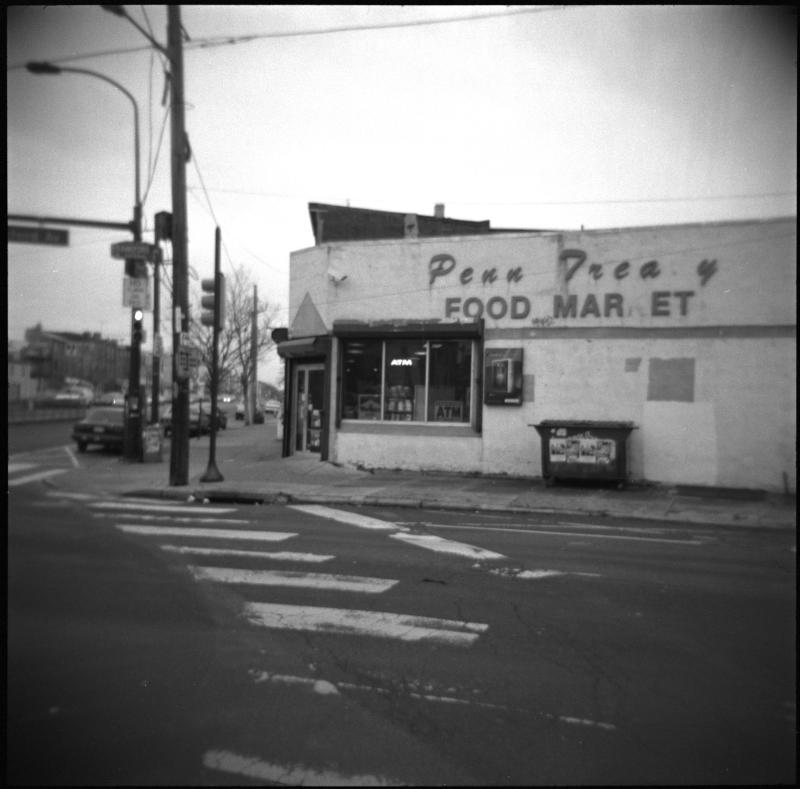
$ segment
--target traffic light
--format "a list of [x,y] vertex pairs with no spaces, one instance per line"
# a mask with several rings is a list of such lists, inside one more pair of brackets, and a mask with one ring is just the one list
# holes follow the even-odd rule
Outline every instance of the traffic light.
[[172,214],[165,211],[155,213],[155,235],[156,241],[165,240],[172,240]]
[[215,316],[217,329],[222,329],[225,321],[225,280],[223,274],[219,273],[215,276],[218,278],[218,286],[215,288],[215,278],[202,279],[201,285],[203,292],[209,294],[201,296],[201,303],[203,310],[201,314],[201,324],[208,326],[215,326]]
[[133,341],[136,343],[140,343],[144,340],[143,325],[142,320],[143,322],[144,312],[140,309],[135,309],[133,313]]

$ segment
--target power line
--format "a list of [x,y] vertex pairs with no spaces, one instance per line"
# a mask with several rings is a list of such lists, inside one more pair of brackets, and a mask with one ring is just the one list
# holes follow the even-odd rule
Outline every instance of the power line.
[[[256,40],[322,35],[341,33],[394,29],[465,22],[477,22],[497,18],[509,17],[547,12],[575,7],[562,5],[561,6],[529,7],[478,15],[469,15],[435,19],[383,23],[372,25],[356,25],[292,31],[269,32],[239,36],[227,35],[189,41],[184,45],[184,51],[243,43]],[[63,64],[88,59],[153,50],[153,45],[139,45],[141,46],[106,50],[47,60],[54,64]],[[7,71],[25,69],[25,63],[8,66]]]
[[546,201],[520,202],[466,202],[455,200],[446,202],[455,205],[542,206],[573,205],[594,205],[658,203],[673,202],[692,202],[716,200],[751,199],[797,195],[796,191],[789,191],[785,192],[770,192],[764,193],[698,196],[667,197],[649,198],[630,198],[611,200]]
[[187,48],[205,48],[240,43],[244,43],[256,40],[330,34],[335,33],[368,31],[437,25],[464,22],[471,22],[527,14],[541,13],[556,10],[563,10],[569,6],[531,7],[478,15],[469,15],[436,19],[423,19],[404,22],[379,23],[371,25],[352,25],[296,31],[288,31],[253,34],[238,36],[220,36],[199,40],[187,45]]
[[[552,200],[538,201],[497,201],[485,200],[481,201],[443,200],[448,205],[473,206],[540,206],[636,204],[674,202],[693,202],[717,200],[761,199],[771,197],[796,196],[796,191],[768,192],[763,193],[696,196],[640,198],[627,198],[608,200],[583,200],[561,201]],[[212,187],[207,191],[242,195],[247,196],[258,196],[272,198],[297,199],[303,200],[307,199],[307,195],[287,193],[264,192],[253,190],[243,190]]]

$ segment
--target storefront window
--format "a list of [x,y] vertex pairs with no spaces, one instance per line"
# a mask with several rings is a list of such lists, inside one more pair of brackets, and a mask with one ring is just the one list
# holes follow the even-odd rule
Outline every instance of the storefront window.
[[376,340],[343,341],[342,418],[347,419],[450,423],[470,423],[472,360],[472,342],[468,340],[437,340],[393,339],[384,341]]
[[430,341],[429,352],[428,421],[437,422],[470,422],[470,413],[471,343],[467,341],[438,342]]
[[391,421],[425,421],[425,386],[427,350],[425,342],[414,340],[394,340],[385,342],[386,351],[385,362],[385,378],[386,394],[384,412],[384,419]]
[[343,390],[342,394],[343,418],[348,419],[377,420],[381,419],[381,399],[383,343],[379,341],[349,341],[343,347]]

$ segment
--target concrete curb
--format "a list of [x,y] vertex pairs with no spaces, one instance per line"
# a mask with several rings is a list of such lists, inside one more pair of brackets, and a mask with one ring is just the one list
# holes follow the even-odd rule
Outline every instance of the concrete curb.
[[124,492],[123,496],[184,501],[194,500],[215,503],[232,503],[261,505],[284,504],[314,504],[332,506],[365,506],[412,509],[427,509],[457,512],[500,512],[513,515],[585,516],[604,518],[631,518],[666,523],[687,523],[733,529],[754,528],[781,531],[792,531],[796,526],[782,523],[773,524],[760,522],[758,514],[754,518],[741,517],[735,521],[721,514],[688,511],[664,514],[635,511],[614,511],[606,508],[542,507],[523,507],[497,503],[453,502],[414,496],[394,497],[311,492],[305,493],[283,490],[258,491],[235,488],[219,489],[214,490],[190,486],[160,489],[136,489]]

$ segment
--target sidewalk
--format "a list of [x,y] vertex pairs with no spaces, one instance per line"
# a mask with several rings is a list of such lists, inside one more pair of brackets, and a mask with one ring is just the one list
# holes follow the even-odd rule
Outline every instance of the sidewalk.
[[105,466],[95,466],[85,486],[110,494],[140,497],[262,503],[304,503],[447,509],[459,511],[486,511],[554,514],[560,517],[578,514],[727,526],[784,529],[796,529],[796,497],[743,491],[688,490],[662,486],[631,486],[625,489],[559,484],[546,488],[542,480],[440,473],[381,470],[372,472],[320,461],[317,456],[294,456],[282,459],[273,420],[263,425],[244,426],[236,423],[218,434],[216,464],[224,479],[214,483],[200,480],[208,469],[209,437],[190,440],[188,486],[169,486],[170,454],[167,441],[160,462],[132,463],[110,456]]

